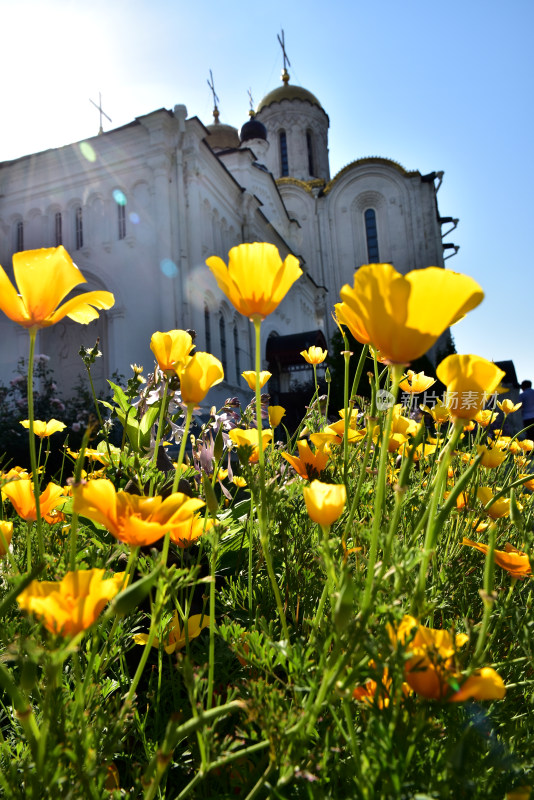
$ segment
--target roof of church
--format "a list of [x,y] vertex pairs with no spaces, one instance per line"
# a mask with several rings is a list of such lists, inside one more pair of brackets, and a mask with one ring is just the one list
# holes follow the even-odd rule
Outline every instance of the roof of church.
[[206,140],[208,144],[212,149],[215,148],[225,149],[232,148],[238,148],[240,144],[239,135],[236,128],[228,124],[220,123],[218,121],[210,125],[206,126],[209,134]]
[[262,123],[253,116],[241,127],[239,136],[241,143],[255,139],[267,140],[267,129]]
[[304,88],[284,82],[283,85],[278,87],[267,94],[260,102],[256,110],[258,112],[274,103],[280,102],[284,100],[298,100],[309,103],[316,106],[324,111],[318,99],[310,92]]

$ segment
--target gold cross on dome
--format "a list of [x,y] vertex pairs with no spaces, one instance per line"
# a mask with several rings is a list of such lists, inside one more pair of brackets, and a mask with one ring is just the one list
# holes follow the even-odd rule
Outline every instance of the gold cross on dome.
[[90,102],[98,109],[100,116],[100,120],[99,135],[103,134],[102,117],[105,116],[108,121],[112,122],[111,118],[104,112],[102,108],[101,98],[101,94],[99,91],[99,103],[97,104],[91,99],[89,98]]
[[277,34],[278,41],[282,49],[283,57],[283,78],[286,74],[288,79],[290,78],[287,74],[287,67],[291,66],[290,61],[287,55],[285,47],[285,38],[284,31],[282,28],[281,32],[281,36]]

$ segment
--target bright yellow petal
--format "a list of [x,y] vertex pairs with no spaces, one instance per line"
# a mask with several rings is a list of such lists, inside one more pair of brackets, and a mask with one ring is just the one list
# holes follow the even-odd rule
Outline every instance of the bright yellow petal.
[[83,324],[87,324],[99,317],[97,309],[104,310],[111,308],[114,304],[115,300],[114,295],[110,292],[102,290],[98,290],[82,294],[71,299],[57,309],[46,322],[46,325],[51,325],[56,323],[66,316],[76,322]]
[[28,320],[28,315],[24,304],[3,268],[0,265],[0,310],[4,312],[9,319],[19,324],[25,325]]
[[13,255],[13,266],[15,279],[24,303],[29,319],[35,324],[39,325],[50,317],[64,297],[77,285],[86,281],[79,269],[75,266],[65,248],[61,247],[23,251]]

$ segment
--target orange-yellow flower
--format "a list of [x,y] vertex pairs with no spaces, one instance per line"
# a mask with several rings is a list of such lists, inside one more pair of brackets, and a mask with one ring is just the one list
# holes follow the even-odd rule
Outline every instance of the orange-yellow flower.
[[276,405],[274,406],[268,406],[268,412],[269,424],[272,429],[276,428],[280,423],[282,419],[286,413],[285,409],[281,406]]
[[184,367],[178,371],[182,401],[188,405],[197,405],[204,400],[210,388],[222,381],[224,377],[224,371],[221,362],[214,356],[205,352],[197,352],[189,359]]
[[438,397],[434,406],[430,407],[421,404],[420,409],[430,415],[434,421],[435,425],[439,428],[443,424],[450,421],[451,417],[450,410]]
[[[245,380],[251,391],[255,391],[256,385],[256,371],[250,370],[242,372],[242,376]],[[268,371],[261,371],[259,374],[259,383],[260,389],[263,388],[268,381],[272,377],[272,373]]]
[[488,468],[495,468],[501,465],[508,455],[508,452],[497,447],[493,447],[489,448],[484,445],[477,445],[477,451],[479,455],[483,454],[480,462],[483,467]]
[[448,402],[452,418],[474,419],[485,403],[494,392],[505,373],[494,364],[481,357],[474,355],[468,355],[452,354],[444,359],[438,366],[436,372],[438,378],[446,385]]
[[[38,420],[34,420],[34,434],[40,438],[46,438],[52,435],[53,433],[62,431],[66,428],[66,424],[54,419],[47,422]],[[20,422],[23,427],[29,430],[30,424],[30,420],[25,420]]]
[[318,480],[313,480],[309,487],[304,487],[303,492],[308,514],[313,521],[323,526],[330,526],[340,517],[343,512],[346,501],[346,490],[344,484],[327,484],[323,483]]
[[505,416],[507,416],[512,413],[513,413],[521,408],[522,404],[521,402],[514,404],[510,399],[505,399],[497,403],[498,408],[502,411]]
[[204,533],[210,530],[214,523],[211,519],[206,520],[199,513],[194,515],[173,527],[170,532],[170,538],[179,548],[185,548],[196,542]]
[[[31,480],[21,479],[11,481],[2,487],[2,494],[9,498],[14,507],[17,514],[26,521],[35,521],[37,517],[33,483]],[[39,500],[41,517],[44,518],[54,509],[65,502],[66,498],[62,487],[50,482],[40,496]]]
[[399,386],[402,391],[411,394],[421,393],[426,391],[436,383],[435,379],[426,375],[422,372],[416,373],[412,370],[407,370],[406,377],[400,382]]
[[486,427],[497,417],[496,412],[490,409],[484,409],[475,414],[474,420],[482,427]]
[[161,496],[143,497],[122,491],[116,492],[113,483],[106,479],[96,479],[75,487],[73,492],[74,502],[73,508],[75,512],[105,526],[117,539],[133,547],[151,545],[165,535],[168,531],[172,532],[191,519],[195,512],[205,504],[202,500],[190,497],[178,492],[172,494],[163,500]]
[[381,356],[391,363],[408,363],[424,354],[447,328],[479,304],[484,297],[480,287],[472,278],[437,267],[413,270],[405,275],[398,273],[391,264],[372,264],[363,266],[354,274],[354,286],[343,285],[340,295],[343,302],[335,306],[338,317],[349,329],[358,341],[371,344],[380,351]]
[[[510,512],[510,499],[508,498],[500,497],[489,506],[486,513],[493,519],[498,519],[505,516],[508,516]],[[485,506],[491,501],[494,496],[493,492],[490,487],[480,486],[477,490],[477,497],[481,503]]]
[[166,332],[155,332],[151,338],[150,347],[155,357],[161,371],[171,375],[185,365],[194,346],[192,338],[190,334],[183,330],[173,330]]
[[[203,629],[209,626],[209,617],[201,614],[195,614],[188,618],[187,623],[187,636],[185,625],[181,625],[177,611],[174,611],[172,619],[166,627],[163,639],[163,644],[165,651],[169,654],[181,649],[186,645],[186,641],[198,637]],[[135,643],[143,645],[147,642],[148,638],[147,634],[138,633],[133,636]],[[152,647],[159,648],[160,642],[159,638],[153,638]]]
[[9,547],[12,538],[13,532],[13,523],[8,521],[0,520],[0,557],[5,556]]
[[10,281],[2,267],[0,267],[0,308],[11,320],[28,329],[35,330],[53,325],[66,316],[79,323],[86,324],[99,317],[97,309],[108,309],[114,305],[113,293],[105,291],[94,291],[73,297],[62,305],[58,306],[74,287],[87,281],[62,245],[56,248],[23,251],[13,254],[13,269],[18,292]]
[[[514,578],[524,578],[531,576],[532,572],[528,554],[515,548],[510,544],[506,542],[504,551],[495,549],[494,552],[494,561],[502,568],[511,574]],[[467,538],[463,538],[462,545],[473,547],[486,554],[489,549],[489,545],[473,541]]]
[[299,353],[309,365],[317,365],[323,362],[327,358],[328,351],[316,346],[311,346],[306,350]]
[[125,572],[115,574],[112,578],[103,579],[104,569],[69,571],[61,581],[32,581],[26,589],[18,596],[17,601],[21,609],[35,614],[42,622],[48,631],[66,636],[71,636],[87,629],[93,624],[106,604],[122,589]]
[[316,448],[315,454],[311,449],[307,440],[299,440],[297,444],[299,456],[294,456],[286,452],[282,453],[283,458],[288,461],[295,470],[299,476],[307,480],[311,480],[320,478],[330,457],[330,451],[328,447]]
[[272,244],[255,242],[238,245],[229,251],[228,267],[217,255],[205,260],[214,275],[219,287],[238,311],[250,319],[263,319],[273,312],[302,273],[297,259],[289,254],[283,262],[276,247]]
[[[258,429],[246,429],[234,428],[229,433],[229,438],[237,448],[246,448],[249,453],[249,463],[255,463],[259,460]],[[265,449],[274,436],[272,430],[262,430],[262,449]]]
[[[408,658],[405,663],[405,680],[415,693],[427,699],[460,702],[470,698],[479,700],[492,699],[501,699],[505,693],[504,684],[498,673],[488,667],[477,671],[465,680],[456,668],[455,661],[456,652],[469,638],[464,634],[451,634],[448,630],[428,628],[419,624],[416,619],[406,615],[396,630],[390,629],[390,635],[394,643],[398,642],[406,647]],[[459,690],[454,691],[461,681]]]

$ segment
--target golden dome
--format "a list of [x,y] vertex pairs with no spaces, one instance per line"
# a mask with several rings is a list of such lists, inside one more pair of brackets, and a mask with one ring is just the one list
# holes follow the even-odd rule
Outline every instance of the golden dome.
[[256,110],[257,113],[263,109],[275,103],[285,100],[298,100],[309,103],[316,106],[324,111],[318,99],[309,91],[301,87],[284,82],[282,85],[268,93],[260,102]]
[[239,148],[240,144],[239,134],[236,128],[230,125],[217,122],[210,125],[206,126],[209,133],[205,140],[208,145],[212,148],[222,149]]

